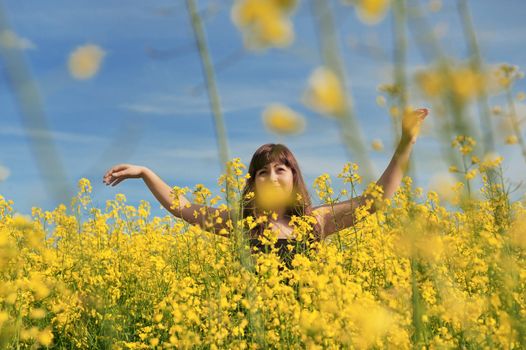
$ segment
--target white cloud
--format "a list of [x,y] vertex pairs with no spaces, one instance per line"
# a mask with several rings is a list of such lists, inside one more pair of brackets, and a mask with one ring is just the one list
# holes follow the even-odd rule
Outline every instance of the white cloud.
[[[259,108],[262,109],[271,103],[276,102],[287,104],[298,103],[303,86],[303,81],[292,85],[288,82],[278,81],[267,81],[258,85],[247,83],[229,83],[223,82],[219,83],[219,96],[222,112],[227,113],[249,109]],[[174,115],[181,116],[193,114],[210,114],[212,110],[206,93],[204,92],[197,96],[193,96],[187,92],[167,94],[160,93],[148,94],[139,98],[137,102],[131,102],[121,103],[119,107],[140,113],[156,115]]]
[[510,46],[523,44],[526,38],[526,28],[512,27],[513,28],[502,29],[494,30],[496,29],[486,30],[477,30],[477,36],[480,42],[486,45]]
[[0,135],[13,136],[17,136],[24,137],[28,135],[35,138],[47,139],[51,139],[56,141],[60,141],[76,143],[92,143],[96,142],[107,141],[106,138],[98,136],[67,132],[57,131],[48,131],[40,129],[25,129],[17,127],[9,126],[2,126],[0,129]]
[[4,30],[0,32],[0,45],[6,48],[14,48],[22,50],[29,49],[35,49],[36,47],[34,43],[28,39],[17,35],[16,33],[10,30]]
[[182,159],[201,159],[212,160],[218,158],[218,153],[217,149],[213,147],[209,148],[203,148],[199,149],[193,148],[185,148],[175,147],[177,148],[167,149],[155,150],[155,154],[159,157],[173,158]]

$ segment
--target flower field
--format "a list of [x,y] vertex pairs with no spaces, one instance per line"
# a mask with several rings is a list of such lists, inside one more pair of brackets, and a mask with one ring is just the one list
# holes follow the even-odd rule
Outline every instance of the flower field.
[[[323,349],[328,348],[474,348],[523,348],[526,322],[525,285],[526,213],[525,202],[510,203],[499,185],[488,181],[487,172],[499,170],[501,158],[491,162],[476,164],[485,181],[478,199],[467,200],[460,193],[465,184],[458,182],[451,199],[455,206],[449,209],[443,206],[436,192],[413,188],[411,179],[406,177],[393,199],[384,201],[380,210],[370,215],[361,207],[356,209],[358,224],[320,243],[316,254],[296,254],[291,270],[278,271],[279,259],[274,253],[263,253],[248,260],[234,238],[215,235],[171,217],[150,217],[150,204],[144,200],[139,207],[127,205],[125,195],[120,193],[103,208],[92,207],[90,200],[91,183],[86,179],[79,180],[79,191],[69,208],[63,205],[50,212],[34,207],[31,218],[11,215],[12,201],[2,198],[0,205],[1,340],[4,347],[32,348],[39,345],[57,348],[108,348],[131,349],[193,347],[255,349],[275,347]],[[315,186],[320,199],[329,200],[332,192],[330,176],[324,175],[317,179]],[[352,186],[360,179],[355,166],[346,165],[339,176]],[[311,216],[295,219],[295,231],[300,237],[308,235]],[[213,203],[210,192],[198,185],[192,194],[206,203]],[[250,225],[250,220],[243,220],[234,232],[241,232]],[[380,190],[371,185],[367,191],[378,195]],[[238,171],[244,164],[235,161]]]

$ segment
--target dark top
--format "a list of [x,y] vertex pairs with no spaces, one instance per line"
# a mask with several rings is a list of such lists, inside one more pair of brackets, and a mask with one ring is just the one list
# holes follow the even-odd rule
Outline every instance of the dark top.
[[[291,263],[294,258],[295,254],[300,253],[304,253],[312,249],[308,247],[306,241],[298,241],[294,239],[284,238],[278,238],[274,245],[277,249],[277,253],[281,260],[284,262],[288,269],[292,269]],[[254,238],[249,240],[251,251],[252,254],[256,253],[263,252],[267,253],[271,251],[271,245],[267,244],[262,244],[259,238]],[[293,248],[289,251],[287,246],[289,243]],[[258,247],[257,251],[253,248]]]

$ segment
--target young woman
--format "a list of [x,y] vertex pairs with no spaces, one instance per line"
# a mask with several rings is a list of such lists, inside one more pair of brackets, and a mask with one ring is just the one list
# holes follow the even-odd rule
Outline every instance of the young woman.
[[[276,230],[278,239],[276,243],[279,255],[290,269],[293,256],[299,251],[307,249],[307,243],[292,244],[293,248],[290,252],[286,245],[294,242],[291,238],[293,227],[289,225],[292,215],[301,216],[308,215],[316,218],[316,223],[313,227],[313,237],[306,241],[320,241],[344,228],[354,225],[354,209],[365,203],[366,196],[362,195],[332,205],[328,204],[313,207],[298,164],[291,151],[285,145],[268,143],[258,148],[252,157],[248,171],[250,176],[242,193],[243,204],[242,219],[252,215],[254,222],[262,215],[267,215],[267,221],[256,225],[249,233],[249,241],[253,252],[264,250],[268,251],[269,247],[262,245],[259,238],[265,228]],[[172,188],[151,170],[146,167],[129,164],[118,164],[107,171],[102,179],[105,184],[114,186],[128,178],[142,178],[158,201],[174,215],[192,224],[200,225],[203,229],[228,237],[226,222],[233,217],[233,211],[229,212],[215,208],[193,203],[183,196],[179,194],[179,208],[170,209]],[[383,188],[383,198],[391,198],[398,187],[404,174],[412,149],[419,132],[420,125],[428,113],[428,109],[419,109],[405,115],[402,121],[402,137],[389,164],[376,184]],[[220,222],[214,220],[213,228],[208,223],[220,216]],[[374,211],[376,207],[372,206],[370,212]]]

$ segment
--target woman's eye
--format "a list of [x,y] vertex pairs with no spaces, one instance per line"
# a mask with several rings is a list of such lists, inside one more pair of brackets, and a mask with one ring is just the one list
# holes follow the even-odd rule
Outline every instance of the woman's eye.
[[[260,175],[266,173],[266,171],[265,170],[261,170],[259,173]],[[285,171],[285,169],[283,168],[278,168],[279,171]]]

